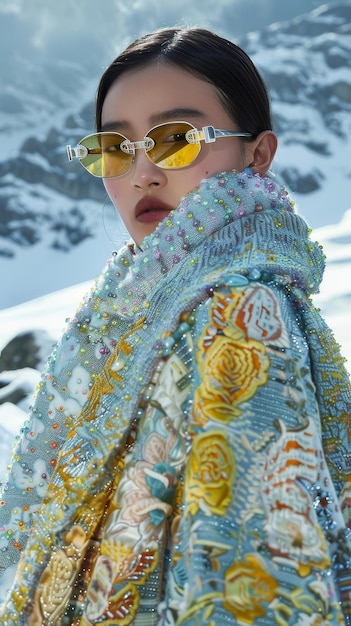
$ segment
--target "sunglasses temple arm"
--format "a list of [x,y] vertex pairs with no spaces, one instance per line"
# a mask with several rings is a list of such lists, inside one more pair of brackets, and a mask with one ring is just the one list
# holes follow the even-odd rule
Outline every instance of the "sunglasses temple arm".
[[205,143],[212,143],[216,141],[216,139],[223,137],[228,137],[232,136],[239,137],[252,137],[252,133],[246,133],[238,131],[229,131],[218,129],[216,129],[212,126],[206,126],[199,130],[189,130],[186,134],[186,138],[189,143],[196,143],[199,141],[205,141]]
[[87,156],[89,153],[88,149],[84,146],[80,145],[75,146],[77,147],[72,147],[71,145],[67,145],[66,149],[67,153],[68,160],[71,161],[75,158],[81,159]]
[[216,136],[216,132],[213,126],[205,126],[200,130],[192,129],[186,132],[185,136],[186,140],[190,143],[197,143],[200,141],[205,141],[205,143],[211,143],[215,141],[217,137]]

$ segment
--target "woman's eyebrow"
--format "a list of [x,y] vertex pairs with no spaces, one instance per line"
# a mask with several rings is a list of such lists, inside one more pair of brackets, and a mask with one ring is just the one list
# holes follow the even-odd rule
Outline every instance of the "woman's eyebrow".
[[154,114],[150,117],[150,123],[155,124],[175,120],[188,121],[187,118],[195,118],[204,117],[204,113],[197,109],[186,107],[176,107],[171,109],[162,111]]
[[[204,113],[197,109],[186,107],[176,107],[171,109],[162,111],[151,115],[149,119],[150,123],[150,126],[169,121],[188,121],[188,118],[195,118],[204,117]],[[107,122],[101,126],[101,132],[114,132],[122,131],[126,132],[131,127],[131,123],[125,120],[117,120],[113,121]]]

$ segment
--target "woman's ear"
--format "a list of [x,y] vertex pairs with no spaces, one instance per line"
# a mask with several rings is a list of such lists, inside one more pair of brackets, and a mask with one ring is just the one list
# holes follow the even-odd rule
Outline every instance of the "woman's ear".
[[267,130],[260,133],[254,142],[247,144],[251,161],[248,166],[252,169],[254,173],[258,173],[262,175],[266,174],[270,167],[276,152],[278,143],[276,135],[273,131]]

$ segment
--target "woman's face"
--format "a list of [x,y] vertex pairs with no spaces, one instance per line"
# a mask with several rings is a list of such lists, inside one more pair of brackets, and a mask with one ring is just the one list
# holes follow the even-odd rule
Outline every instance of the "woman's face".
[[[199,129],[209,124],[219,129],[244,131],[247,129],[239,129],[223,107],[213,86],[176,66],[156,63],[144,68],[128,71],[115,81],[106,95],[102,110],[102,130],[115,130],[123,134],[131,141],[141,140],[153,126],[166,122],[180,120],[189,122]],[[134,165],[127,173],[119,177],[104,179],[104,185],[126,228],[137,245],[141,246],[143,239],[154,231],[160,221],[164,219],[169,212],[177,207],[182,197],[197,187],[202,179],[207,178],[220,171],[235,169],[242,170],[251,163],[253,147],[250,143],[244,144],[238,137],[222,138],[211,144],[201,143],[201,150],[195,161],[188,167],[176,170],[164,170],[152,163],[141,149],[136,149]]]

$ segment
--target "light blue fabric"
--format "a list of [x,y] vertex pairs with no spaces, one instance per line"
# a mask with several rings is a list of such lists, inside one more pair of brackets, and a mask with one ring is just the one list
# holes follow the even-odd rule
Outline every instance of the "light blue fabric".
[[[62,551],[63,538],[78,521],[85,534],[77,554],[83,554],[102,520],[94,518],[92,505],[98,498],[109,498],[115,487],[118,460],[128,455],[130,437],[136,438],[136,450],[141,449],[148,423],[144,410],[145,394],[159,366],[175,354],[193,376],[184,401],[187,428],[192,439],[206,434],[191,412],[196,390],[202,399],[204,381],[200,354],[206,360],[204,328],[213,327],[213,301],[218,305],[219,296],[246,299],[259,284],[258,295],[277,305],[284,330],[281,347],[271,340],[269,365],[281,373],[284,349],[301,379],[294,382],[297,395],[305,396],[306,408],[292,407],[283,412],[280,426],[267,419],[278,415],[283,386],[276,382],[263,385],[246,408],[243,430],[236,432],[236,424],[223,429],[233,443],[233,454],[239,455],[237,436],[245,436],[248,443],[250,423],[256,423],[260,438],[268,431],[279,441],[283,428],[297,429],[305,412],[313,414],[315,444],[323,440],[331,498],[347,502],[350,446],[349,437],[350,394],[348,378],[332,335],[310,301],[310,294],[318,291],[324,268],[324,255],[319,245],[311,240],[308,226],[295,212],[291,197],[272,180],[248,173],[221,173],[201,183],[200,188],[189,194],[143,243],[141,251],[127,245],[112,258],[72,320],[49,361],[26,428],[14,454],[10,475],[2,493],[0,560],[3,573],[2,591],[10,585],[21,550],[21,569],[1,616],[3,626],[27,625],[25,609],[51,556]],[[189,550],[189,538],[198,538],[193,528],[200,527],[199,544],[221,529],[226,543],[233,530],[233,520],[244,491],[225,522],[189,505],[189,492],[184,490],[184,507],[190,506],[188,514],[182,518],[178,562],[174,554],[160,592],[155,590],[159,569],[142,588],[140,609],[135,624],[188,624],[204,624],[209,606],[200,603],[213,584],[203,568],[210,566]],[[345,579],[344,589],[348,590],[349,546],[340,510],[331,513],[335,526],[321,527],[330,545],[330,563],[313,575],[307,567],[311,579],[300,580],[301,590],[325,574],[331,599],[324,623],[336,626],[339,619],[331,573],[333,564]],[[159,498],[165,511],[175,492],[158,484],[152,472],[147,482],[153,495]],[[232,619],[237,607],[224,605],[222,599],[209,618],[216,624]],[[264,523],[247,521],[248,548],[240,552],[242,558],[253,552],[252,536],[264,532]],[[255,625],[272,624],[273,607],[263,614],[257,606],[252,613]],[[235,560],[235,540],[230,553],[216,561],[221,577]],[[303,490],[318,507],[318,484],[303,485]],[[242,466],[258,488],[256,471],[262,470],[260,463],[246,466],[243,460]],[[300,619],[296,606],[286,624],[312,625],[313,621],[290,621]],[[287,567],[287,589],[296,589],[298,577]],[[206,579],[200,593],[192,584],[194,575]],[[163,517],[157,508],[150,516],[154,524]],[[238,332],[236,323],[227,322],[225,332]],[[190,608],[199,601],[200,623]],[[66,624],[70,618],[52,618],[48,623]],[[191,363],[186,364],[189,340],[193,347]],[[264,570],[264,580],[272,580],[273,570]],[[154,471],[166,475],[166,461]],[[185,437],[177,443],[190,454]],[[169,559],[174,547],[171,543],[167,548]],[[340,545],[346,558],[340,560]],[[184,467],[176,475],[181,480]],[[162,545],[159,558],[165,558]]]

